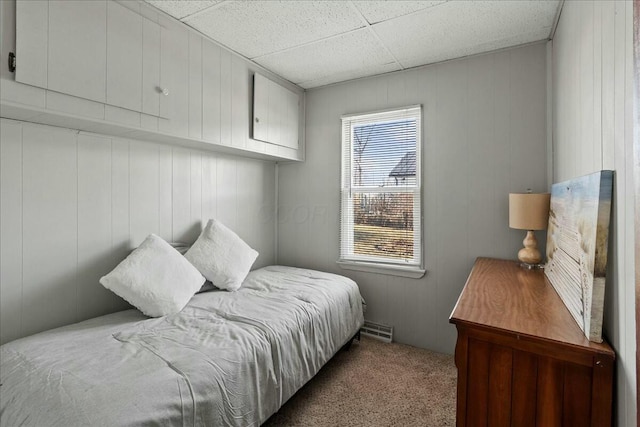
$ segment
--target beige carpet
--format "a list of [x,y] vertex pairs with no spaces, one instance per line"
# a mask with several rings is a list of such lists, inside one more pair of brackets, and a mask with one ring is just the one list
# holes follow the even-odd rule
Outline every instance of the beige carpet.
[[454,426],[455,422],[456,374],[453,357],[399,344],[386,344],[376,340],[363,337],[362,343],[354,342],[349,351],[340,351],[323,369],[263,425],[268,427],[291,426]]

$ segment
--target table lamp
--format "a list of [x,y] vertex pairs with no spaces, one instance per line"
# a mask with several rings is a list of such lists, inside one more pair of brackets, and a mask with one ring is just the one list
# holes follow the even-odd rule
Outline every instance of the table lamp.
[[532,268],[540,268],[542,259],[541,254],[537,247],[537,241],[533,230],[543,230],[547,228],[549,214],[550,200],[550,193],[544,193],[540,194],[528,192],[529,193],[509,193],[509,227],[515,229],[527,230],[527,234],[523,241],[524,246],[518,253],[518,258],[521,262],[523,267]]

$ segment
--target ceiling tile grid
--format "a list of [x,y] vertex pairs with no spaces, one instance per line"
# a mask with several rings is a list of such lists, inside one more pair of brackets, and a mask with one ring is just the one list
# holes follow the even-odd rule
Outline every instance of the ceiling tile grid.
[[369,24],[373,24],[385,21],[445,3],[447,0],[433,1],[404,1],[400,0],[396,1],[380,0],[376,1],[353,1],[353,3]]
[[415,67],[532,42],[548,39],[561,5],[561,0],[338,0],[331,1],[261,0],[145,0],[150,4],[177,18],[215,41],[303,88],[312,88],[357,78]]
[[471,2],[451,1],[444,5],[376,24],[372,28],[401,64],[405,68],[432,63],[545,39],[549,36],[558,2],[544,1],[481,1]]
[[451,51],[444,49],[439,49],[435,48],[429,52],[429,57],[422,56],[406,59],[402,59],[402,69],[408,69],[418,67],[425,65],[425,61],[428,61],[427,64],[433,64],[454,59],[485,53],[493,52],[494,51],[515,46],[520,46],[529,43],[533,40],[543,40],[540,38],[536,38],[538,33],[528,34],[522,34],[509,38],[477,44],[463,48],[458,48],[453,57]]
[[244,1],[226,2],[217,7],[191,18],[187,18],[184,22],[229,48],[250,59],[262,56],[354,30],[365,26],[360,17],[346,2],[338,1]]
[[401,67],[397,63],[393,62],[393,63],[378,65],[370,67],[360,68],[354,70],[335,73],[309,81],[304,81],[297,84],[304,89],[309,89],[328,85],[333,83],[357,79],[358,78],[367,77],[401,70]]
[[217,4],[221,0],[188,0],[190,1],[182,0],[144,0],[177,19],[181,19],[188,16]]
[[365,28],[319,41],[311,44],[254,59],[257,63],[297,84],[329,77],[335,75],[352,73],[358,70],[370,68],[393,63],[396,69],[400,69],[392,58],[369,29]]

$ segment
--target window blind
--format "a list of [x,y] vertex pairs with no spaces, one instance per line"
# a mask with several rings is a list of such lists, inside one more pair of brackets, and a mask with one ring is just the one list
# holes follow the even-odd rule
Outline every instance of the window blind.
[[421,266],[421,106],[413,106],[401,109],[342,117],[342,156],[340,260]]

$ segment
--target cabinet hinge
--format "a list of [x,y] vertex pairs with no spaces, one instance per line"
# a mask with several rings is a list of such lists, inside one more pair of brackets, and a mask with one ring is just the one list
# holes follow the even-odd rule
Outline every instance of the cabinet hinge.
[[16,68],[16,57],[15,53],[11,52],[10,51],[8,58],[8,67],[10,72],[15,72]]

